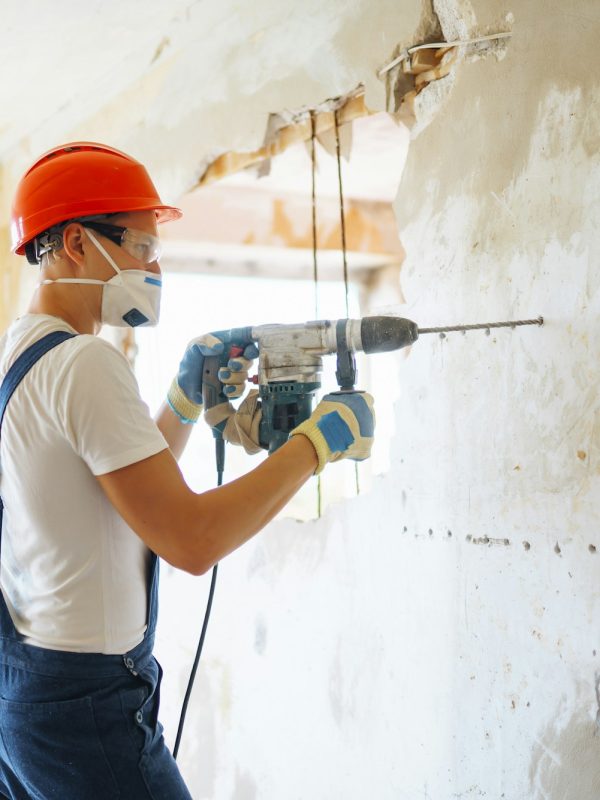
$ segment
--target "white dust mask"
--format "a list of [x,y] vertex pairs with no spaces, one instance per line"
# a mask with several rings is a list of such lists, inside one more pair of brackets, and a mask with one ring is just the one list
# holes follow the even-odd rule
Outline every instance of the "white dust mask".
[[160,302],[162,282],[158,274],[149,271],[133,269],[121,270],[110,255],[87,227],[86,232],[95,246],[100,251],[115,270],[116,275],[107,281],[96,279],[60,278],[52,280],[48,279],[41,282],[42,284],[62,283],[94,284],[103,286],[101,316],[101,323],[118,327],[154,326],[158,323],[160,312]]

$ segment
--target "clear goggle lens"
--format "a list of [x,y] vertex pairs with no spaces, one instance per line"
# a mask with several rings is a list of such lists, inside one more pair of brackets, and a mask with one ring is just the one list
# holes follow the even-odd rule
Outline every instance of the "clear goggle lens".
[[89,219],[80,220],[84,226],[104,236],[119,246],[141,263],[149,264],[158,260],[162,252],[162,247],[159,238],[147,232]]
[[121,237],[121,245],[123,249],[136,259],[143,263],[149,264],[159,260],[162,252],[162,247],[159,238],[145,232],[132,229],[126,228]]

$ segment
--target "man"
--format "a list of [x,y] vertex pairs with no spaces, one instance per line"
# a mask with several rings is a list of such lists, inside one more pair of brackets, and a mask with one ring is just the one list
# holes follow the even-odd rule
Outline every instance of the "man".
[[[156,621],[157,557],[193,574],[201,574],[257,533],[310,477],[337,458],[365,459],[370,453],[374,420],[371,397],[361,394],[349,405],[343,396],[329,396],[278,451],[245,476],[220,488],[197,495],[187,487],[176,463],[202,410],[203,357],[222,352],[223,344],[209,333],[190,344],[155,422],[150,417],[125,357],[97,335],[103,325],[156,324],[161,287],[157,224],[179,217],[181,212],[162,203],[143,165],[126,155],[102,144],[75,143],[58,147],[41,157],[22,178],[16,193],[12,222],[14,250],[40,266],[40,279],[26,315],[16,320],[0,342],[0,379],[29,347],[60,331],[71,335],[30,366],[8,403],[2,424],[0,493],[4,504],[0,582],[0,793],[12,800],[60,798],[64,800],[190,798],[157,722],[161,668],[151,654]],[[253,401],[240,416],[228,403],[220,411],[225,437],[257,452],[260,409]],[[254,348],[250,343],[243,356],[232,360],[223,375],[229,397],[241,395]]]

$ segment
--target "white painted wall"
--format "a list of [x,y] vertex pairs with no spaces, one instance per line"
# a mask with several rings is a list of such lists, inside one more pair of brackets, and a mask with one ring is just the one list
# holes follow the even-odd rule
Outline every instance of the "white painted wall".
[[[401,278],[407,314],[423,324],[545,316],[545,327],[422,339],[397,366],[403,391],[397,406],[391,470],[368,495],[339,505],[317,523],[278,522],[223,564],[214,613],[180,762],[197,797],[238,800],[307,799],[448,800],[485,797],[495,800],[596,800],[600,795],[600,738],[596,721],[600,675],[599,598],[600,409],[598,389],[600,285],[599,274],[600,107],[598,83],[600,16],[597,3],[577,0],[568,4],[525,0],[517,5],[477,0],[469,24],[469,3],[444,3],[446,20],[461,6],[468,32],[489,32],[513,10],[515,34],[505,57],[460,65],[442,110],[413,143],[397,204],[401,238],[409,256]],[[163,658],[168,662],[167,695],[187,667],[172,642],[183,640],[179,631],[163,640]],[[186,581],[190,610],[201,605],[200,581]],[[177,710],[165,708],[168,729]]]

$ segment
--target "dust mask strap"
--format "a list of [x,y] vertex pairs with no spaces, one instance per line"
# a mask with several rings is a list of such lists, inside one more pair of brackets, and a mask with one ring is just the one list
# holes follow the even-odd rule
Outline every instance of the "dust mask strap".
[[153,326],[157,324],[159,317],[162,280],[156,273],[145,270],[133,269],[121,270],[110,255],[89,229],[85,229],[91,241],[115,271],[115,275],[107,281],[97,279],[75,278],[65,278],[49,279],[39,282],[43,284],[62,283],[103,285],[101,316],[101,323],[119,327]]
[[[119,277],[119,280],[111,279],[111,281],[118,285],[123,283],[121,275],[122,271],[108,252],[95,236],[89,228],[85,228],[87,234],[92,242],[113,268]],[[104,283],[101,280],[100,283]]]
[[[103,246],[89,229],[85,228],[87,234],[94,245],[106,259],[116,272],[116,276],[110,280],[118,285],[122,285],[123,281],[121,275],[122,272],[113,259]],[[99,279],[83,278],[60,278],[56,279],[46,279],[38,283],[38,285],[46,285],[54,283],[68,283],[81,284],[104,285],[108,282]]]

